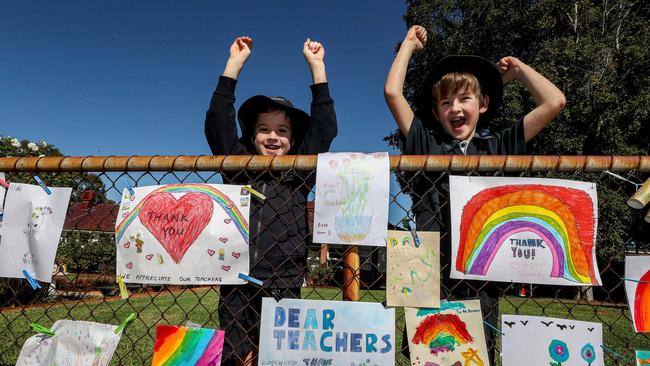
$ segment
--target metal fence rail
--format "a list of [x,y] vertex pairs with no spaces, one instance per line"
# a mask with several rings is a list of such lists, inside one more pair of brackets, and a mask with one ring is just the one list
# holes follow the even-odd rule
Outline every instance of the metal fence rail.
[[[156,324],[183,324],[188,321],[215,328],[219,327],[217,307],[219,296],[219,286],[128,286],[132,296],[127,300],[120,299],[115,281],[115,248],[113,228],[122,191],[127,185],[134,186],[180,183],[228,183],[220,175],[256,178],[262,171],[278,177],[295,173],[310,190],[315,178],[316,156],[150,156],[121,157],[52,157],[0,158],[0,171],[6,173],[8,182],[32,182],[33,175],[38,174],[48,185],[73,187],[72,199],[57,255],[57,266],[52,284],[40,290],[32,290],[25,279],[0,279],[0,365],[14,365],[24,341],[33,334],[28,324],[37,323],[49,327],[56,319],[86,320],[117,324],[134,311],[138,317],[124,332],[112,364],[151,364]],[[650,156],[391,156],[391,170],[399,184],[391,186],[390,209],[391,223],[399,229],[402,217],[412,217],[411,207],[420,196],[411,191],[413,179],[429,180],[433,189],[435,180],[446,179],[448,174],[478,176],[521,176],[571,179],[598,183],[599,205],[598,262],[604,286],[575,288],[509,283],[489,283],[490,289],[500,300],[494,311],[500,314],[540,315],[598,322],[603,323],[607,365],[628,365],[633,363],[634,349],[650,349],[650,336],[634,333],[625,297],[623,259],[626,254],[650,254],[650,225],[643,220],[644,211],[630,209],[625,203],[635,190],[634,183],[643,183],[650,175]],[[300,296],[313,299],[385,302],[385,248],[311,244],[307,268],[307,280]],[[487,284],[479,281],[462,281],[442,290],[453,298],[473,297]],[[396,365],[409,365],[408,358],[399,351],[407,350],[407,342],[402,341],[404,325],[403,311],[398,308],[396,325],[397,347]],[[443,268],[449,265],[449,258],[441,258]],[[304,219],[310,218],[310,210],[305,208]],[[441,229],[443,241],[449,233]],[[498,349],[500,340],[497,336],[494,348]]]

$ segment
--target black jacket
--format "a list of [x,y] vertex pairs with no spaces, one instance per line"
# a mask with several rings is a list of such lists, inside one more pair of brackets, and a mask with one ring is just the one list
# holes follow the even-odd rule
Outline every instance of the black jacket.
[[[251,275],[263,281],[265,287],[279,288],[298,287],[302,285],[306,268],[308,235],[306,202],[315,180],[315,172],[300,172],[296,171],[272,172],[267,170],[260,172],[247,171],[229,172],[222,172],[223,180],[225,184],[251,184],[254,189],[265,195],[267,199],[263,202],[253,197],[249,224],[250,232],[250,253]],[[213,154],[218,155],[254,155],[257,151],[250,151],[250,145],[242,143],[237,135],[234,104],[236,80],[221,76],[210,103],[205,122],[205,134]],[[315,154],[328,151],[331,143],[337,133],[337,121],[327,83],[312,85],[311,121],[300,146],[292,150],[299,154]]]

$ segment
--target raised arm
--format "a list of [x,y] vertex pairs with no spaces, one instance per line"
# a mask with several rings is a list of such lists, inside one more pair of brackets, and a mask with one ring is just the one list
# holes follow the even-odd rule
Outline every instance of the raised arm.
[[211,99],[209,108],[206,114],[205,125],[205,134],[212,152],[216,155],[247,154],[245,147],[239,141],[237,133],[234,107],[235,97],[234,93],[238,77],[244,64],[250,55],[252,47],[252,39],[248,37],[238,37],[233,43],[230,48],[230,55],[224,71],[221,77]]
[[563,109],[566,103],[565,95],[551,82],[542,75],[520,60],[514,57],[504,57],[499,61],[497,65],[502,75],[504,85],[515,79],[519,80],[524,83],[528,91],[533,97],[537,107],[524,116],[524,133],[525,141],[528,142],[543,130]]
[[325,49],[321,43],[307,39],[303,45],[303,54],[311,72],[313,83],[311,86],[312,97],[311,110],[311,122],[306,134],[302,149],[299,153],[308,154],[315,154],[329,151],[331,143],[337,134],[337,121],[334,109],[334,103],[330,95],[326,76],[324,60],[325,53]]
[[386,102],[403,135],[407,136],[413,120],[414,113],[403,94],[404,82],[409,61],[412,55],[416,51],[421,51],[426,44],[427,36],[426,30],[422,26],[416,25],[409,29],[405,38],[401,45],[389,71],[385,84],[384,90],[384,94]]

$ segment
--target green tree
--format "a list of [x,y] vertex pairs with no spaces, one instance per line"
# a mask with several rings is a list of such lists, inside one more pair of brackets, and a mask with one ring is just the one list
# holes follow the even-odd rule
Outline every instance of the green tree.
[[[529,151],[535,154],[650,155],[650,62],[650,49],[647,45],[650,34],[650,3],[639,0],[546,0],[542,1],[530,0],[409,0],[405,19],[407,28],[418,23],[426,28],[429,36],[426,48],[411,59],[405,85],[405,94],[411,105],[428,70],[442,57],[451,54],[477,54],[495,62],[507,54],[518,57],[554,82],[566,95],[567,107],[531,144]],[[620,181],[602,178],[599,182],[600,220],[600,254],[622,258],[622,245],[631,242],[648,246],[648,228],[637,211],[629,210],[624,201],[632,192],[631,187],[621,187]],[[504,103],[498,116],[492,122],[489,128],[496,131],[512,123],[534,108],[534,102],[521,83],[512,83],[505,88]],[[397,131],[384,139],[391,145],[397,146]],[[581,175],[586,180],[598,180],[598,176]]]

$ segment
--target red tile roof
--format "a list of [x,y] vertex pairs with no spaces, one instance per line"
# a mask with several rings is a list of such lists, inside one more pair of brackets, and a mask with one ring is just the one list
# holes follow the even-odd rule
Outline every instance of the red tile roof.
[[64,230],[100,231],[105,232],[114,232],[117,213],[119,208],[118,204],[92,204],[82,201],[83,202],[71,203],[67,213],[64,225]]

